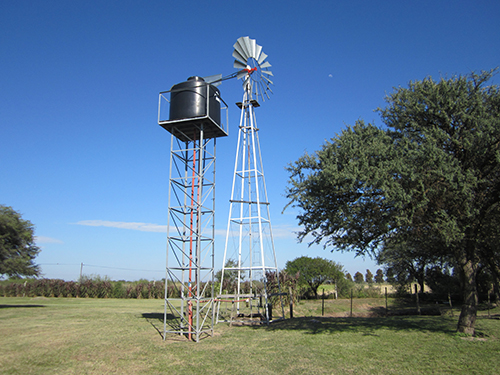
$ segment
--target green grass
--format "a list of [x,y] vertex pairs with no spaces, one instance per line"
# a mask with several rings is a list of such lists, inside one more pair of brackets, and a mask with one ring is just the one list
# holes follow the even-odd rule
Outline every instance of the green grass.
[[[231,327],[227,324],[217,324],[215,336],[195,344],[177,336],[165,341],[161,338],[163,302],[158,300],[86,299],[51,298],[0,298],[0,374],[101,374],[105,373],[138,374],[180,373],[189,374],[342,374],[346,373],[361,374],[497,374],[500,363],[500,309],[491,311],[493,319],[488,319],[485,311],[481,311],[477,323],[478,338],[464,337],[455,333],[457,316],[411,316],[363,317],[385,305],[385,299],[356,300],[355,317],[341,316],[350,310],[350,300],[327,300],[330,316],[321,317],[321,301],[304,301],[295,307],[295,318],[262,326]],[[407,307],[390,300],[392,309]]]

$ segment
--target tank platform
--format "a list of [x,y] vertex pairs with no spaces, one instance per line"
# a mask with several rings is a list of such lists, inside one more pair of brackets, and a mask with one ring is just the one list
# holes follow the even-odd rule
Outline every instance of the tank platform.
[[222,137],[228,135],[224,128],[218,125],[213,119],[208,116],[204,116],[200,117],[192,118],[161,121],[157,123],[172,134],[182,142],[187,142],[200,139],[201,132],[203,131],[203,138],[205,139]]

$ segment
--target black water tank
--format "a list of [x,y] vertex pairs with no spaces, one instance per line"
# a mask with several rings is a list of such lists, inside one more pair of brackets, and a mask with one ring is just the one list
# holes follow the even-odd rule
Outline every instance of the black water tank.
[[[220,125],[220,102],[219,100],[220,94],[219,90],[215,87],[206,83],[203,78],[196,76],[192,76],[186,81],[172,86],[170,93],[170,105],[169,120],[177,120],[208,116],[218,125]],[[208,96],[208,107],[207,104],[207,94]]]

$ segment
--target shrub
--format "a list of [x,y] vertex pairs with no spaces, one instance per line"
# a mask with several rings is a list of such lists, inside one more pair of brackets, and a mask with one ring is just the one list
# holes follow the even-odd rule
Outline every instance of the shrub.
[[125,298],[126,296],[126,290],[123,284],[123,282],[119,281],[118,282],[114,282],[112,287],[111,296],[113,298]]

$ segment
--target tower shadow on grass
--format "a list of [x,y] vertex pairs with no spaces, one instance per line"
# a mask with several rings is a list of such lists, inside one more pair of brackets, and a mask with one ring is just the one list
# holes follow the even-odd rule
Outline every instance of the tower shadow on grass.
[[[146,319],[147,322],[151,324],[161,337],[163,338],[164,313],[142,313],[142,318]],[[167,314],[167,320],[173,320],[175,317],[171,314]]]
[[[164,313],[143,313],[141,316],[155,329],[162,339],[165,339],[163,330],[164,328]],[[178,321],[179,323],[179,318],[174,316],[173,314],[167,313],[167,325],[175,330],[179,330]],[[184,334],[178,334],[175,336],[167,336],[170,340],[181,341],[185,341],[187,338],[187,332]],[[212,336],[205,333],[199,338],[202,339]]]

